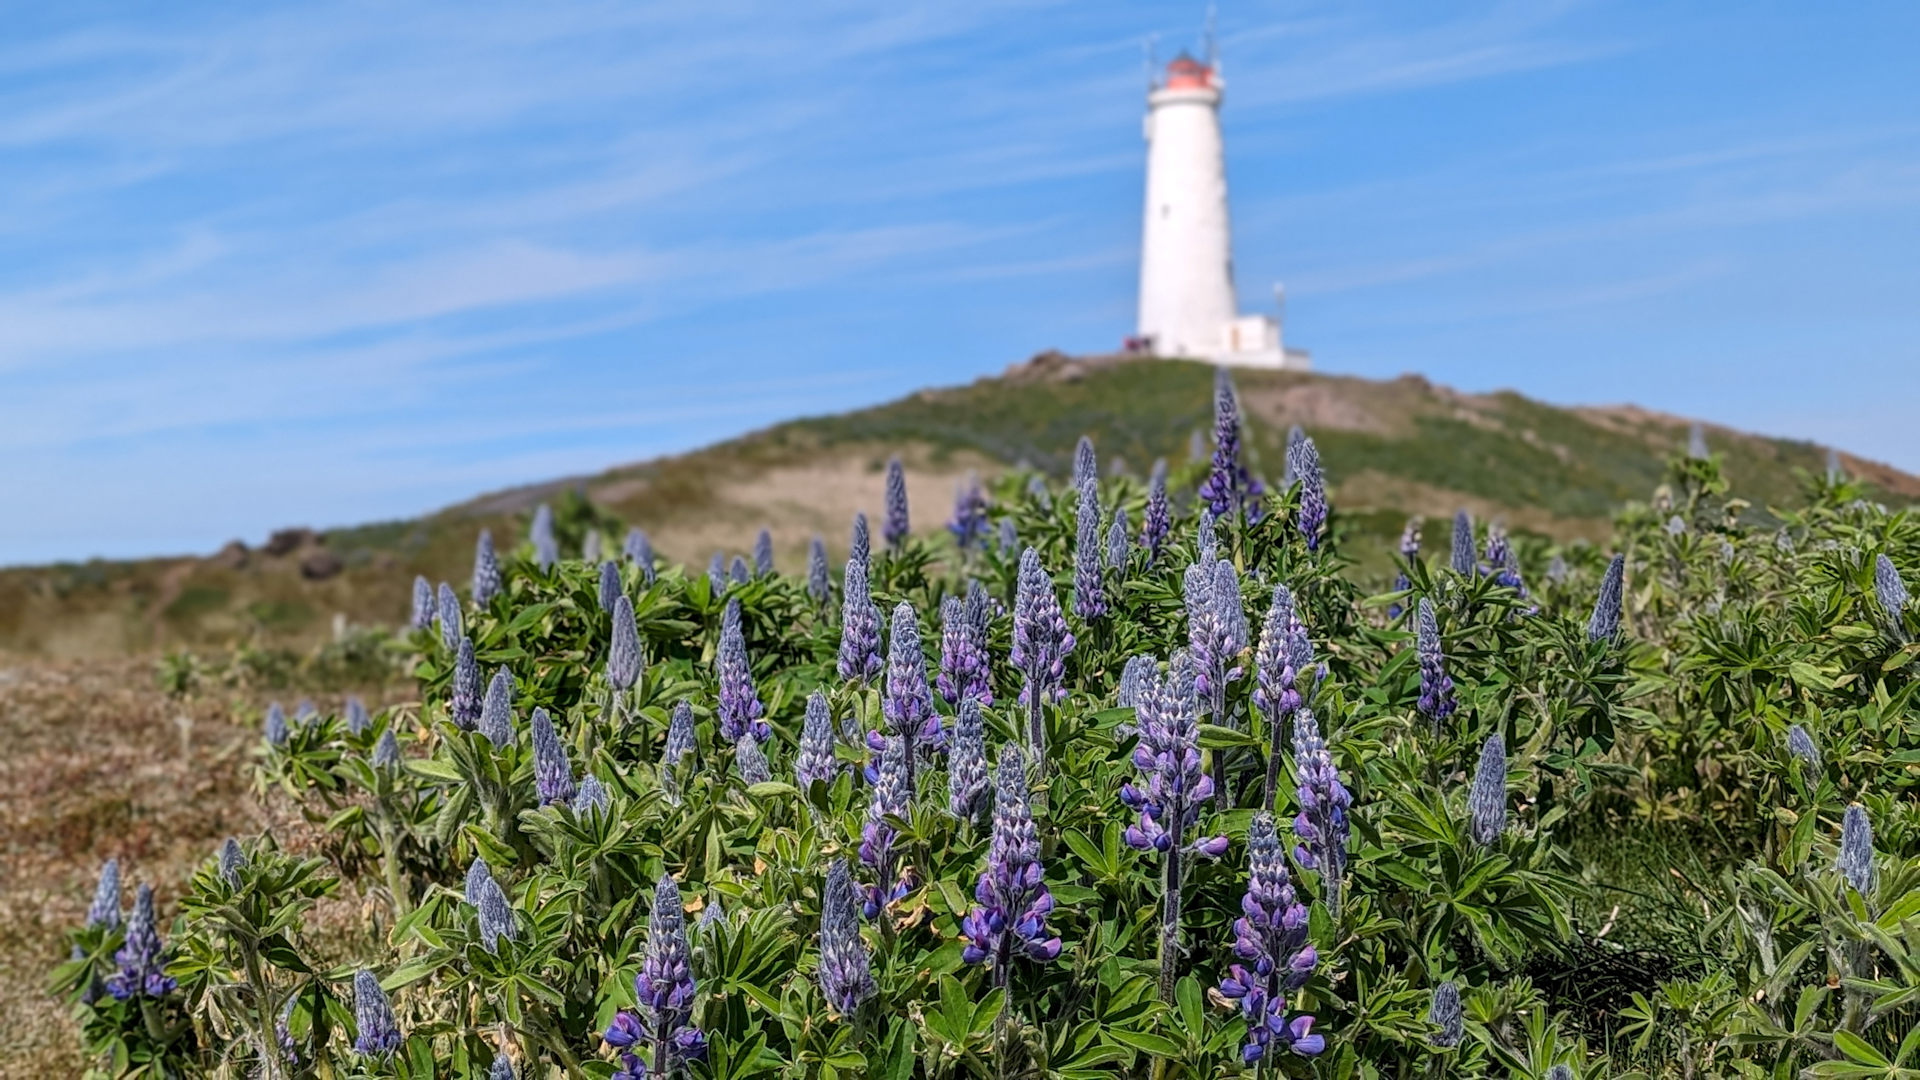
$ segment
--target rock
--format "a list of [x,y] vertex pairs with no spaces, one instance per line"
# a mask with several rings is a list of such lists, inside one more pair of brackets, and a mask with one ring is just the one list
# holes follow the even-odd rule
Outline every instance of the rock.
[[310,552],[300,562],[300,572],[305,579],[315,581],[325,580],[340,573],[345,568],[340,558],[324,548],[320,548]]
[[227,543],[211,558],[215,564],[230,569],[243,569],[250,560],[250,550],[244,542],[236,539]]
[[315,534],[310,528],[298,527],[278,530],[272,533],[262,549],[269,556],[278,557],[287,555],[315,541]]

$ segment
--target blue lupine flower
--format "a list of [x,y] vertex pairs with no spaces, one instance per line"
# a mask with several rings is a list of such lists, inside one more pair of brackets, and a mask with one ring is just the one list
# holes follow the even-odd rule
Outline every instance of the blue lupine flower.
[[817,604],[824,604],[830,596],[832,587],[827,553],[823,539],[816,534],[811,541],[809,551],[808,590],[809,595]]
[[744,785],[749,787],[772,779],[771,768],[758,740],[749,731],[736,742],[734,760],[735,768]]
[[404,1040],[390,1002],[377,977],[370,970],[360,969],[355,973],[353,1009],[357,1034],[354,1045],[356,1054],[368,1057],[388,1057],[398,1050]]
[[757,534],[753,551],[754,573],[756,577],[770,577],[776,573],[772,538],[769,529],[763,528]]
[[927,750],[939,748],[945,742],[940,720],[934,710],[932,690],[928,682],[924,652],[921,648],[917,617],[911,604],[903,601],[896,607],[890,630],[890,645],[883,708],[890,735],[903,741],[909,793],[913,789],[918,757]]
[[515,1073],[510,1060],[506,1053],[502,1052],[494,1058],[490,1067],[487,1080],[516,1080]]
[[582,544],[582,560],[589,563],[596,563],[600,561],[602,556],[603,542],[601,534],[597,528],[589,528],[584,536]]
[[517,939],[517,922],[511,905],[503,889],[483,862],[476,860],[466,882],[467,901],[476,908],[478,931],[484,948],[490,953],[496,953],[499,940],[513,941]]
[[963,552],[984,545],[989,530],[988,505],[978,474],[970,472],[964,482],[956,484],[953,516],[947,530],[953,535],[957,548]]
[[1123,506],[1115,508],[1114,517],[1108,529],[1106,539],[1106,567],[1121,577],[1125,575],[1131,541],[1129,533],[1129,524],[1127,512]]
[[483,705],[479,670],[472,642],[463,636],[458,642],[449,703],[449,715],[454,724],[462,730],[472,730],[479,720]]
[[1090,436],[1083,434],[1076,442],[1071,479],[1072,484],[1077,493],[1081,485],[1090,479],[1097,480],[1098,473],[1095,449]]
[[531,738],[534,754],[534,773],[539,801],[542,806],[571,803],[577,791],[568,753],[544,707],[535,707],[530,724]]
[[688,701],[683,700],[677,703],[671,715],[660,767],[663,791],[670,805],[679,805],[681,801],[681,774],[688,758],[695,754],[696,744],[692,707]]
[[1304,437],[1289,450],[1288,465],[1301,487],[1301,492],[1296,524],[1310,551],[1318,551],[1329,515],[1329,509],[1324,473],[1315,443],[1308,437]]
[[771,726],[763,719],[764,707],[757,695],[744,640],[740,605],[737,599],[731,599],[725,608],[716,659],[719,705],[718,716],[720,733],[728,742],[736,742],[749,732],[762,743],[771,739]]
[[804,792],[817,780],[831,786],[839,774],[840,768],[834,753],[835,733],[829,705],[825,693],[816,689],[808,698],[795,767],[797,786]]
[[1191,662],[1185,652],[1176,654],[1164,681],[1155,673],[1143,673],[1141,695],[1137,710],[1138,740],[1131,759],[1142,780],[1138,787],[1132,781],[1123,785],[1119,796],[1123,804],[1138,815],[1137,823],[1126,828],[1125,843],[1138,850],[1166,853],[1174,848],[1212,858],[1223,854],[1228,844],[1227,836],[1193,837],[1190,831],[1197,825],[1204,802],[1214,795],[1214,781],[1204,773],[1198,742],[1198,706]]
[[1044,732],[1041,726],[1041,708],[1044,702],[1064,698],[1064,663],[1075,644],[1059,606],[1051,578],[1041,566],[1037,551],[1029,546],[1022,554],[1014,616],[1014,629],[1010,660],[1024,678],[1019,703],[1029,708],[1030,744],[1036,754],[1044,756]]
[[502,587],[502,576],[490,531],[483,528],[479,534],[476,545],[472,586],[472,599],[477,608],[485,608]]
[[442,643],[449,652],[456,650],[464,632],[462,610],[457,596],[448,583],[442,582],[438,587],[436,617],[440,625]]
[[998,532],[998,546],[1001,554],[1006,555],[1010,554],[1017,548],[1018,540],[1016,528],[1011,518],[1003,518],[1000,522]]
[[580,780],[577,792],[571,804],[571,809],[577,817],[587,817],[594,812],[605,814],[610,811],[611,797],[605,786],[595,775],[589,773]]
[[1591,641],[1615,641],[1619,634],[1624,594],[1624,555],[1616,554],[1611,560],[1602,580],[1588,626],[1588,636]]
[[1874,582],[1876,599],[1895,627],[1899,627],[1903,611],[1909,600],[1909,592],[1893,561],[1884,553],[1876,555]]
[[748,568],[746,560],[743,556],[735,555],[731,561],[729,571],[729,577],[732,584],[744,585],[752,579],[752,575]]
[[1348,863],[1349,817],[1352,798],[1340,779],[1329,750],[1312,711],[1303,707],[1295,716],[1293,745],[1298,776],[1297,796],[1301,807],[1292,827],[1296,838],[1295,858],[1303,868],[1320,871],[1324,902],[1337,921],[1341,909],[1345,871]]
[[1189,628],[1189,646],[1196,676],[1196,686],[1213,724],[1227,725],[1224,705],[1228,684],[1241,678],[1245,672],[1236,663],[1245,638],[1245,620],[1237,575],[1231,563],[1220,559],[1210,564],[1196,563],[1188,567],[1184,581],[1185,607]]
[[1489,527],[1486,551],[1486,563],[1497,584],[1513,589],[1523,597],[1528,594],[1518,567],[1518,557],[1505,530],[1497,525],[1493,525]]
[[1456,710],[1453,681],[1447,673],[1440,634],[1433,607],[1429,599],[1423,597],[1418,604],[1416,622],[1416,648],[1420,677],[1419,711],[1431,720],[1436,729]]
[[860,934],[860,916],[854,885],[845,859],[836,859],[830,864],[823,892],[820,937],[820,960],[817,977],[822,993],[835,1011],[843,1016],[850,1016],[877,991],[867,950]]
[[715,551],[710,560],[707,570],[707,578],[711,595],[716,597],[725,592],[728,586],[726,563],[724,552]]
[[1151,684],[1150,680],[1157,677],[1158,669],[1157,661],[1151,655],[1141,654],[1129,658],[1124,666],[1116,693],[1116,705],[1122,707],[1137,707]]
[[217,862],[218,873],[231,888],[239,889],[241,883],[241,871],[249,864],[236,838],[228,837],[219,850]]
[[648,931],[648,949],[640,971],[635,977],[636,1009],[619,1011],[602,1037],[619,1052],[624,1068],[614,1074],[615,1080],[643,1080],[653,1072],[669,1077],[687,1061],[704,1059],[707,1038],[691,1021],[697,989],[680,890],[670,875],[663,875],[655,889]]
[[423,630],[430,627],[437,613],[435,594],[431,583],[423,576],[415,576],[412,594],[412,606],[409,621],[410,629]]
[[611,639],[606,671],[607,682],[615,691],[628,691],[638,684],[643,670],[642,656],[633,604],[627,595],[621,593],[613,604]]
[[1217,541],[1214,516],[1211,511],[1202,507],[1196,521],[1196,562],[1210,564],[1217,559]]
[[1554,585],[1563,585],[1569,574],[1569,567],[1563,554],[1557,551],[1550,559],[1546,573],[1547,580]]
[[175,989],[177,981],[165,974],[165,949],[157,927],[154,896],[150,885],[143,883],[137,887],[135,902],[122,945],[114,954],[119,970],[106,980],[106,989],[116,1000],[125,1001],[138,996],[159,998]]
[[1450,555],[1450,568],[1462,577],[1472,578],[1477,576],[1478,570],[1472,516],[1464,508],[1455,514]]
[[1691,424],[1689,431],[1687,454],[1689,458],[1697,460],[1706,460],[1711,456],[1705,437],[1703,425],[1697,421]]
[[345,710],[348,730],[350,734],[357,735],[363,734],[371,725],[371,717],[362,700],[356,696],[348,696],[345,702]]
[[960,934],[967,942],[961,955],[964,962],[973,964],[990,963],[994,986],[1006,986],[1012,959],[1018,956],[1046,963],[1058,957],[1063,943],[1057,936],[1048,936],[1046,921],[1055,901],[1043,882],[1039,838],[1029,810],[1026,765],[1017,745],[1003,748],[997,770],[992,837],[985,867],[974,893],[978,905],[961,921]]
[[1148,565],[1154,563],[1170,534],[1172,525],[1172,514],[1167,489],[1167,463],[1162,457],[1154,463],[1149,484],[1149,492],[1142,523],[1141,546],[1146,550]]
[[1464,1019],[1458,986],[1450,980],[1440,984],[1433,992],[1427,1021],[1435,1030],[1429,1035],[1428,1042],[1434,1046],[1444,1048],[1457,1047],[1464,1037]]
[[623,547],[625,557],[640,567],[645,582],[650,585],[656,581],[655,553],[646,532],[638,527],[629,528]]
[[1482,846],[1492,846],[1504,831],[1507,823],[1508,805],[1506,789],[1507,769],[1506,753],[1503,735],[1497,732],[1485,740],[1468,798],[1469,834],[1474,841]]
[[623,593],[618,564],[611,560],[607,560],[599,563],[597,597],[601,611],[611,612],[618,599],[622,597]]
[[1250,828],[1248,886],[1242,902],[1243,915],[1234,922],[1236,960],[1218,986],[1221,996],[1238,1001],[1249,1028],[1241,1054],[1249,1065],[1283,1049],[1302,1056],[1315,1056],[1325,1049],[1325,1037],[1310,1032],[1315,1019],[1309,1014],[1288,1018],[1287,994],[1307,982],[1318,962],[1317,951],[1308,939],[1308,909],[1296,899],[1271,814],[1263,811],[1256,815]]
[[969,696],[960,701],[949,757],[949,777],[948,810],[954,817],[969,821],[976,821],[987,807],[990,788],[984,741],[984,726],[979,699]]
[[535,561],[542,572],[550,570],[559,558],[559,547],[554,528],[554,521],[551,509],[545,502],[535,508],[529,531],[529,538],[535,550]]
[[496,672],[489,684],[476,728],[497,748],[511,744],[513,740],[513,726],[512,713],[514,686],[513,676],[506,667],[502,666]]
[[1267,719],[1270,736],[1268,766],[1263,805],[1271,810],[1276,792],[1279,765],[1291,718],[1304,706],[1323,673],[1313,665],[1313,647],[1304,621],[1299,615],[1291,592],[1283,585],[1276,585],[1254,661],[1257,682],[1252,701]]
[[1090,621],[1104,616],[1108,610],[1102,577],[1103,558],[1100,529],[1100,510],[1097,485],[1091,478],[1080,484],[1076,512],[1076,535],[1074,589],[1075,612],[1084,620]]
[[877,917],[884,908],[910,891],[910,883],[906,875],[896,875],[893,845],[899,834],[888,818],[905,818],[908,814],[913,791],[909,785],[904,743],[899,738],[883,737],[877,771],[871,784],[869,805],[858,851],[860,862],[872,871],[875,884],[866,887],[865,914],[868,919]]
[[377,769],[397,769],[401,764],[401,756],[394,730],[390,727],[385,730],[377,741],[371,754],[371,764]]
[[1801,761],[1808,770],[1816,772],[1821,769],[1822,759],[1819,751],[1810,735],[1802,725],[1794,724],[1789,728],[1787,742],[1789,753],[1795,758]]
[[121,925],[121,882],[118,858],[109,858],[103,865],[87,915],[86,926],[90,928],[115,928]]
[[1241,458],[1241,428],[1237,397],[1230,375],[1225,368],[1216,368],[1214,401],[1215,407],[1214,448],[1210,472],[1199,489],[1198,497],[1216,518],[1222,518],[1256,504],[1261,492],[1259,484],[1251,476]]
[[951,596],[942,601],[942,643],[940,664],[936,685],[941,696],[951,707],[968,697],[978,698],[983,704],[991,704],[992,698],[989,659],[980,621],[976,621],[972,609],[978,594],[983,616],[986,599],[984,590],[975,589],[966,600]]
[[868,520],[864,512],[856,512],[852,523],[849,560],[860,562],[864,571],[871,568],[870,535]]
[[879,611],[871,596],[866,561],[851,557],[847,563],[843,585],[841,631],[837,669],[844,681],[867,681],[879,673],[884,665],[881,653],[881,620]]
[[263,728],[266,740],[270,746],[278,748],[286,746],[290,738],[290,729],[284,712],[279,702],[271,702],[267,708],[263,724]]
[[885,515],[883,529],[883,537],[889,548],[896,551],[904,544],[910,532],[910,525],[907,489],[903,465],[897,455],[888,460],[885,494]]
[[1855,891],[1870,900],[1877,886],[1877,869],[1874,856],[1872,827],[1864,809],[1859,803],[1850,804],[1844,815],[1840,846],[1836,865],[1842,876]]

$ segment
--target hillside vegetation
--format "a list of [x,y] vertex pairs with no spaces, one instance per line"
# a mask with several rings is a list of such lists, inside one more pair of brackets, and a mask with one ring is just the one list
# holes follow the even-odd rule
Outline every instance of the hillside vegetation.
[[[663,556],[702,565],[713,550],[744,552],[761,526],[771,528],[782,566],[798,567],[810,536],[820,534],[839,558],[854,510],[879,511],[883,462],[895,452],[907,460],[911,499],[923,523],[946,515],[954,486],[970,469],[990,473],[1022,462],[1059,478],[1080,435],[1092,435],[1107,459],[1140,476],[1158,456],[1197,476],[1196,446],[1210,419],[1210,368],[1196,363],[1077,359],[1047,353],[1002,375],[839,415],[792,421],[685,454],[489,495],[415,520],[284,536],[281,550],[229,548],[216,557],[76,563],[0,571],[0,650],[32,655],[82,657],[239,642],[305,647],[337,633],[337,625],[399,621],[412,576],[459,582],[470,570],[475,535],[485,526],[504,547],[520,542],[529,508],[568,490],[584,491],[592,506],[576,508],[576,523],[595,518],[616,540],[626,523],[645,527]],[[1685,442],[1689,420],[1627,407],[1562,409],[1509,393],[1465,395],[1411,376],[1384,382],[1326,375],[1247,371],[1237,376],[1248,419],[1248,452],[1254,471],[1278,476],[1289,426],[1298,424],[1317,441],[1361,576],[1384,573],[1390,545],[1408,515],[1448,516],[1461,507],[1513,530],[1560,540],[1603,538],[1612,510],[1655,489],[1664,457]],[[1798,473],[1822,469],[1826,451],[1811,444],[1707,427],[1706,435],[1759,514],[1794,495]],[[1842,462],[1870,495],[1898,505],[1920,499],[1920,478],[1845,455]]]

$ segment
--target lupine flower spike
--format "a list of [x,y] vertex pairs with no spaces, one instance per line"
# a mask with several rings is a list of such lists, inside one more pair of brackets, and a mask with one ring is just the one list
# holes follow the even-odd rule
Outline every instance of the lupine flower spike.
[[1330,752],[1312,711],[1303,707],[1295,717],[1294,750],[1298,778],[1297,797],[1301,808],[1292,826],[1296,839],[1295,858],[1303,868],[1319,871],[1323,899],[1336,923],[1343,904],[1345,870],[1348,862],[1349,816],[1352,798],[1340,780]]
[[484,948],[490,953],[497,953],[499,940],[516,941],[517,927],[513,910],[505,893],[484,862],[476,860],[469,873],[466,883],[466,898],[476,909],[478,931]]
[[987,807],[989,798],[989,778],[984,746],[984,726],[979,699],[969,696],[961,701],[958,709],[954,733],[949,752],[948,810],[957,819],[976,822]]
[[[1186,613],[1189,625],[1189,642],[1197,692],[1211,723],[1229,727],[1226,705],[1228,685],[1245,674],[1237,663],[1244,636],[1244,611],[1241,605],[1237,575],[1231,563],[1221,559],[1211,564],[1200,562],[1187,567],[1184,584]],[[1220,809],[1225,810],[1232,798],[1227,782],[1224,753],[1214,751],[1214,793]]]
[[1103,555],[1101,546],[1099,494],[1096,482],[1090,478],[1080,482],[1076,512],[1076,533],[1074,591],[1074,607],[1081,619],[1089,621],[1103,617],[1108,609],[1102,577]]
[[602,611],[611,612],[623,592],[618,564],[609,559],[600,563],[598,571],[597,601]]
[[1787,747],[1790,754],[1799,761],[1811,772],[1818,773],[1821,768],[1821,755],[1810,735],[1802,725],[1794,724],[1788,730]]
[[477,728],[496,748],[506,746],[513,741],[512,709],[514,686],[513,677],[508,669],[503,666],[496,671],[488,686],[478,722]]
[[751,734],[744,734],[735,744],[735,768],[743,783],[748,787],[771,780],[771,768],[758,740]]
[[744,557],[736,555],[732,559],[729,570],[729,577],[732,584],[744,585],[753,578]]
[[872,871],[875,883],[867,887],[864,908],[867,919],[876,918],[886,906],[906,895],[910,885],[905,875],[896,875],[893,846],[898,833],[888,819],[907,817],[912,793],[908,785],[908,775],[903,742],[896,738],[884,738],[876,777],[871,786],[869,806],[858,851],[860,862]]
[[509,1057],[503,1052],[495,1057],[490,1067],[487,1080],[517,1080]]
[[1029,719],[1029,749],[1042,767],[1045,758],[1044,703],[1064,697],[1065,658],[1076,645],[1059,606],[1052,579],[1040,564],[1038,552],[1029,546],[1021,556],[1014,619],[1014,631],[1010,659],[1024,679],[1019,703],[1027,708]]
[[1302,488],[1296,524],[1310,551],[1316,551],[1323,538],[1323,533],[1329,514],[1325,477],[1316,446],[1311,438],[1303,437],[1289,449],[1288,466]]
[[895,456],[889,460],[886,480],[883,537],[890,550],[899,551],[910,533],[908,497],[904,468],[899,458]]
[[890,644],[883,709],[891,737],[901,740],[906,766],[906,785],[909,798],[914,793],[918,757],[925,751],[938,747],[943,741],[940,720],[934,709],[916,615],[911,604],[903,601],[896,607],[890,628]]
[[1492,846],[1505,830],[1508,812],[1506,787],[1507,761],[1503,735],[1497,732],[1485,740],[1468,798],[1469,833],[1474,842],[1484,847]]
[[390,727],[385,730],[377,741],[371,755],[371,764],[377,769],[395,769],[401,765],[401,756],[394,730]]
[[763,528],[757,534],[753,550],[754,572],[755,577],[769,577],[775,575],[774,549],[770,530]]
[[591,563],[600,562],[602,555],[603,541],[600,531],[596,528],[589,528],[583,537],[582,548],[582,560]]
[[687,761],[695,752],[695,735],[692,708],[689,702],[683,700],[677,703],[671,715],[661,760],[662,786],[670,804],[679,805],[682,795],[681,787]]
[[1430,600],[1424,597],[1419,601],[1416,620],[1416,648],[1420,678],[1419,711],[1431,721],[1437,733],[1456,708],[1453,682],[1447,672],[1437,620]]
[[849,558],[846,565],[842,602],[841,634],[837,670],[844,681],[869,681],[882,670],[880,613],[871,596],[868,581],[868,569],[864,558]]
[[571,804],[571,809],[577,817],[585,818],[596,812],[603,814],[609,813],[611,800],[610,794],[598,778],[589,772],[580,782],[576,795]]
[[645,582],[650,585],[656,581],[656,572],[654,566],[655,554],[648,536],[642,529],[636,527],[629,529],[622,549],[626,557],[640,568]]
[[361,969],[355,973],[353,1009],[356,1027],[355,1052],[361,1056],[385,1058],[390,1056],[402,1046],[403,1038],[390,1002],[377,977],[369,970]]
[[621,592],[613,604],[611,640],[606,670],[607,683],[617,692],[631,691],[639,682],[643,668],[642,657],[634,609],[630,598]]
[[463,635],[463,620],[461,608],[458,598],[448,583],[443,582],[438,586],[436,619],[439,620],[442,643],[449,652],[454,651]]
[[1843,877],[1854,890],[1870,901],[1877,885],[1877,871],[1874,854],[1872,828],[1864,808],[1858,803],[1850,804],[1844,815],[1837,867]]
[[554,522],[551,508],[543,502],[537,506],[532,519],[529,536],[535,550],[536,563],[543,572],[551,569],[559,557],[558,543],[554,530]]
[[479,670],[472,643],[463,636],[458,643],[449,704],[450,719],[462,730],[473,730],[481,715],[483,704]]
[[1702,423],[1696,422],[1692,423],[1689,430],[1687,455],[1690,459],[1699,460],[1707,460],[1710,454]]
[[345,714],[349,733],[355,735],[363,734],[371,725],[371,717],[363,701],[358,696],[349,696],[345,702]]
[[172,991],[177,985],[177,981],[165,974],[164,946],[158,931],[152,886],[143,883],[137,887],[135,902],[122,945],[114,954],[119,970],[107,979],[106,988],[115,999],[124,1001],[141,996],[159,998]]
[[831,786],[839,773],[839,765],[834,754],[835,732],[828,701],[823,691],[815,690],[808,698],[795,768],[797,786],[804,792],[817,780]]
[[110,858],[103,864],[93,898],[88,910],[86,925],[90,928],[116,928],[122,923],[121,904],[121,882],[118,858]]
[[430,627],[437,613],[435,594],[431,583],[423,576],[416,576],[413,586],[411,611],[409,624],[412,629],[423,630]]
[[1614,642],[1619,633],[1624,595],[1624,555],[1615,554],[1604,574],[1589,621],[1588,640]]
[[472,599],[477,608],[485,608],[502,587],[502,577],[490,531],[483,528],[479,534],[476,545],[472,586]]
[[1172,513],[1167,490],[1167,461],[1163,458],[1155,461],[1151,475],[1147,502],[1143,518],[1140,542],[1147,555],[1149,566],[1156,561],[1171,532]]
[[1077,494],[1081,485],[1090,479],[1097,480],[1098,473],[1095,449],[1090,436],[1083,434],[1076,443],[1071,480]]
[[1285,585],[1276,585],[1254,661],[1257,683],[1252,700],[1266,718],[1270,735],[1267,775],[1262,806],[1271,811],[1274,805],[1282,749],[1287,745],[1289,723],[1296,712],[1306,704],[1322,673],[1313,667],[1313,648],[1304,622],[1298,613],[1292,595]]
[[263,722],[264,735],[269,745],[277,748],[286,746],[290,738],[290,731],[283,708],[278,702],[271,702],[268,707]]
[[829,563],[824,541],[817,535],[812,538],[809,549],[808,592],[816,604],[824,604],[829,598],[831,591],[831,581]]
[[956,485],[953,517],[947,529],[953,535],[957,548],[964,554],[984,544],[989,530],[986,499],[977,473],[970,473],[964,481]]
[[613,1074],[614,1080],[645,1080],[648,1076],[670,1077],[688,1061],[704,1059],[707,1041],[703,1032],[692,1024],[693,1007],[697,991],[680,890],[671,876],[664,874],[654,892],[645,960],[634,981],[636,1009],[619,1011],[602,1038],[619,1052],[623,1068]]
[[1897,638],[1904,637],[1902,614],[1909,600],[1909,593],[1905,583],[1891,559],[1884,552],[1876,556],[1874,582],[1875,596]]
[[1215,407],[1214,448],[1209,473],[1197,495],[1217,520],[1244,510],[1256,502],[1261,493],[1257,482],[1250,475],[1241,457],[1241,425],[1236,392],[1229,373],[1223,368],[1216,368],[1214,403]]
[[530,722],[531,738],[534,754],[534,773],[539,801],[542,807],[558,803],[571,804],[577,791],[568,753],[544,708],[535,707]]
[[1464,1019],[1458,986],[1451,980],[1440,984],[1433,992],[1427,1019],[1433,1030],[1427,1039],[1430,1044],[1442,1048],[1453,1048],[1459,1045],[1464,1035]]
[[1472,517],[1464,509],[1457,512],[1454,518],[1450,556],[1450,568],[1457,574],[1466,578],[1477,577],[1478,570]]
[[1157,663],[1152,656],[1142,654],[1129,658],[1123,669],[1116,696],[1116,706],[1138,708],[1150,684],[1149,680],[1157,676]]
[[960,935],[968,941],[961,955],[965,963],[990,965],[993,985],[1006,987],[1012,959],[1019,957],[1048,963],[1057,957],[1063,945],[1058,937],[1049,937],[1045,922],[1055,903],[1043,881],[1038,834],[1029,810],[1027,768],[1017,746],[1003,748],[997,770],[992,836],[986,866],[974,893],[978,905],[961,921]]
[[860,562],[864,570],[871,568],[870,533],[868,520],[864,512],[855,512],[851,529],[850,560]]
[[219,850],[217,862],[218,873],[231,888],[240,888],[242,871],[247,865],[247,859],[236,838],[228,837]]
[[1248,887],[1241,904],[1243,915],[1234,922],[1234,958],[1218,989],[1223,997],[1238,1001],[1248,1026],[1247,1040],[1242,1049],[1243,1060],[1250,1065],[1284,1049],[1300,1056],[1315,1056],[1325,1049],[1325,1037],[1311,1032],[1314,1019],[1311,1015],[1287,1016],[1287,994],[1307,982],[1318,962],[1317,952],[1308,939],[1308,909],[1296,898],[1271,814],[1263,811],[1255,816],[1249,834]]
[[757,695],[745,646],[740,604],[737,598],[729,601],[724,611],[720,639],[715,659],[719,702],[719,728],[721,736],[732,743],[750,733],[760,742],[770,741],[772,734],[770,725],[763,719],[764,707]]
[[[968,697],[974,697],[987,704],[992,702],[989,663],[981,625],[987,600],[983,589],[965,598],[950,596],[941,602],[942,632],[940,665],[936,683],[939,694],[951,707]],[[977,613],[975,595],[979,596]]]
[[876,988],[865,944],[860,935],[860,914],[853,881],[845,859],[836,859],[830,864],[822,896],[820,959],[817,976],[821,991],[835,1012],[844,1017],[852,1016],[864,1002],[874,995]]

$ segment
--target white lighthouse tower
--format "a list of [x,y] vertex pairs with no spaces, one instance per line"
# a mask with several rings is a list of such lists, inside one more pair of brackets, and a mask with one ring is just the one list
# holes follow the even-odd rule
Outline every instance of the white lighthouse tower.
[[1236,366],[1305,369],[1310,362],[1306,352],[1283,347],[1280,319],[1268,315],[1238,315],[1234,288],[1223,146],[1218,111],[1225,87],[1211,55],[1205,64],[1183,53],[1168,65],[1162,78],[1150,85],[1144,132],[1149,145],[1136,348],[1156,356],[1189,358]]

